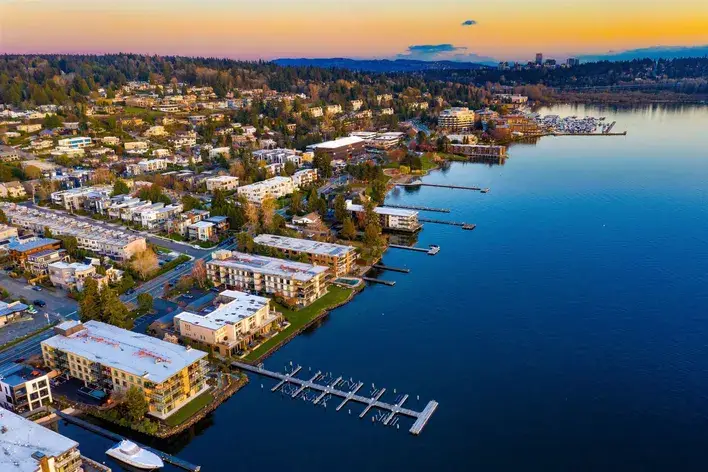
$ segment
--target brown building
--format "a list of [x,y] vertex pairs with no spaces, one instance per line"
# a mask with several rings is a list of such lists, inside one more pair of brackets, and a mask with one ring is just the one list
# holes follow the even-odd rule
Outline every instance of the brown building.
[[351,136],[353,137],[347,137],[308,146],[307,151],[323,153],[329,155],[333,160],[336,159],[346,160],[365,153],[365,141],[361,138]]
[[6,247],[12,261],[24,266],[29,256],[41,252],[51,250],[58,250],[61,246],[61,241],[49,238],[44,238],[35,237],[22,240],[17,239],[11,240],[9,244]]

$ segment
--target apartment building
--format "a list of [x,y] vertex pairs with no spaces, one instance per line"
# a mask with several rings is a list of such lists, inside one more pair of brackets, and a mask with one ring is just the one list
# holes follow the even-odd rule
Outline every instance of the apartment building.
[[475,115],[474,111],[466,107],[453,107],[442,111],[438,118],[438,126],[441,128],[455,131],[468,129],[474,127]]
[[311,145],[307,147],[307,150],[313,152],[317,152],[329,155],[333,159],[339,159],[346,160],[352,157],[365,153],[365,141],[359,137],[353,136],[342,138]]
[[[36,208],[27,208],[12,204],[0,204],[11,224],[36,232],[41,233],[48,227],[53,235],[64,236],[74,236],[77,241],[78,247],[117,261],[128,261],[132,256],[145,250],[147,247],[145,238],[122,230],[105,228],[89,221],[80,220],[69,215],[63,215]],[[58,249],[58,240],[56,247],[44,247],[41,249]]]
[[117,137],[112,136],[102,137],[101,140],[102,144],[112,146],[116,146],[120,143],[120,139]]
[[128,175],[135,176],[144,174],[149,173],[161,171],[167,169],[168,164],[167,160],[163,159],[152,159],[148,160],[142,160],[137,163],[126,166],[126,172]]
[[143,153],[147,151],[149,147],[149,143],[145,141],[135,141],[129,142],[124,143],[124,149],[127,153],[134,154],[139,154]]
[[341,114],[343,111],[342,106],[338,104],[333,104],[335,105],[330,105],[326,106],[325,110],[326,114],[330,115],[334,115]]
[[31,273],[38,276],[41,275],[48,275],[49,271],[49,265],[56,262],[61,262],[68,261],[69,257],[63,249],[58,250],[50,249],[51,250],[46,250],[35,253],[28,256],[26,261],[25,266]]
[[9,146],[0,145],[0,161],[7,162],[19,161],[21,158],[20,152],[16,149]]
[[159,125],[155,125],[148,128],[143,134],[144,136],[149,137],[160,137],[165,136],[167,135],[167,131],[165,130],[164,126]]
[[289,195],[296,189],[292,178],[288,177],[277,176],[267,180],[243,186],[237,188],[238,195],[245,197],[248,201],[259,204],[267,197],[278,198]]
[[350,133],[350,136],[359,138],[364,140],[364,143],[366,147],[385,150],[393,149],[399,145],[405,136],[405,134],[400,132],[392,132],[380,133],[368,131],[357,131]]
[[[50,250],[59,250],[62,242],[56,239],[36,237],[31,237],[24,239],[11,239],[9,243],[5,246],[12,261],[24,267],[28,259],[31,255],[41,253]],[[11,223],[15,224],[10,215],[7,215]]]
[[[418,211],[402,209],[379,206],[374,209],[374,212],[379,215],[381,226],[383,230],[406,232],[415,232],[421,229],[422,225],[418,222]],[[350,201],[347,201],[347,210],[355,214],[362,213],[366,211],[362,205],[354,204]]]
[[187,232],[189,239],[202,241],[206,242],[212,240],[216,234],[216,226],[214,223],[206,221],[200,221],[187,226]]
[[14,364],[10,368],[3,371],[3,375],[0,378],[0,406],[17,414],[21,414],[33,411],[52,402],[52,398],[48,375],[45,371],[21,364]]
[[96,275],[96,269],[94,265],[75,262],[71,263],[61,261],[49,264],[47,269],[50,281],[55,286],[63,289],[69,291],[76,289],[83,290],[85,280],[90,277]]
[[225,290],[220,293],[214,302],[216,309],[210,313],[203,315],[196,314],[189,312],[182,312],[174,317],[174,326],[177,333],[184,338],[191,339],[212,346],[220,355],[231,356],[247,349],[249,344],[258,336],[268,333],[278,321],[282,320],[282,315],[271,309],[271,299],[233,290]]
[[16,127],[17,131],[27,133],[32,133],[40,131],[42,129],[42,125],[40,124],[21,124]]
[[73,137],[71,138],[61,139],[57,141],[57,146],[61,148],[75,149],[79,149],[84,148],[92,144],[92,139],[89,137]]
[[267,165],[280,164],[284,164],[287,162],[292,162],[299,168],[302,164],[302,156],[300,155],[294,150],[278,148],[279,149],[267,149],[255,151],[253,153],[253,158],[258,161],[265,161]]
[[0,416],[0,439],[5,444],[4,453],[0,455],[0,469],[4,472],[79,472],[83,470],[81,454],[78,448],[78,443],[48,428],[38,424],[10,411],[5,411]]
[[22,198],[27,196],[24,186],[18,181],[13,181],[9,182],[0,183],[0,198]]
[[234,176],[222,175],[224,176],[219,176],[207,178],[205,182],[206,184],[207,191],[213,192],[215,190],[227,191],[232,191],[237,189],[239,182],[239,178]]
[[314,183],[318,180],[318,173],[317,169],[304,169],[295,172],[291,177],[293,184],[295,188],[301,188],[310,185]]
[[143,208],[138,209],[129,213],[132,218],[132,222],[140,224],[143,228],[152,229],[162,227],[171,219],[183,211],[183,204],[174,204],[166,205],[163,203],[155,203]]
[[208,277],[216,286],[224,286],[235,289],[267,294],[276,294],[291,301],[299,307],[308,306],[327,292],[327,275],[329,271],[328,267],[315,265],[268,257],[224,250],[220,250],[212,252],[212,260],[206,264]]
[[148,414],[161,419],[167,418],[182,406],[208,389],[206,382],[206,361],[207,353],[161,340],[96,321],[85,322],[67,321],[54,328],[56,335],[41,343],[44,362],[53,368],[85,382],[98,384],[107,389],[117,391],[124,391],[135,386],[143,392],[148,403]]
[[320,265],[328,266],[333,276],[338,277],[347,274],[351,271],[356,260],[356,251],[354,247],[311,240],[287,237],[268,234],[262,234],[254,238],[254,243],[282,251],[288,258],[297,258],[303,255],[307,257],[309,263]]
[[168,231],[179,234],[183,236],[187,236],[189,226],[199,222],[209,217],[209,212],[204,210],[198,210],[194,209],[175,216],[168,224]]
[[4,224],[0,224],[0,241],[4,241],[9,239],[18,237],[18,232],[17,228]]
[[112,192],[112,187],[108,185],[101,185],[103,186],[82,187],[66,190],[54,192],[51,195],[52,204],[59,206],[71,212],[83,209],[87,201],[92,198],[108,198]]

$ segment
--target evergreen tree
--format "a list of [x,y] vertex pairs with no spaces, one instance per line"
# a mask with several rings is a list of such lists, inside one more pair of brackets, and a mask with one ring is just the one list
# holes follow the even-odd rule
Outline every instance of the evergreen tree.
[[148,411],[148,403],[142,390],[135,386],[131,386],[126,393],[124,406],[126,415],[131,421],[136,422],[144,418]]
[[130,190],[127,184],[121,179],[117,179],[114,184],[113,190],[111,196],[121,195],[127,194],[131,191]]
[[343,223],[348,217],[348,212],[346,206],[346,201],[344,195],[340,194],[335,197],[334,204],[334,215],[337,222]]
[[79,304],[80,317],[81,321],[102,320],[101,305],[101,300],[99,296],[98,285],[96,280],[90,277],[87,277],[84,283],[84,287]]
[[106,285],[101,292],[100,296],[101,304],[101,317],[102,321],[115,326],[126,329],[131,329],[133,325],[133,321],[130,317],[129,311],[125,304],[120,300],[116,291]]
[[356,228],[354,223],[352,219],[347,217],[344,220],[342,229],[340,233],[342,237],[348,240],[354,240],[356,237]]

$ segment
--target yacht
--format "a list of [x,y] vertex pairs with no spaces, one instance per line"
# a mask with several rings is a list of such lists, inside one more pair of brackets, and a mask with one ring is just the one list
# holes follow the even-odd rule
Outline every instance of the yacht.
[[141,470],[154,470],[163,467],[164,463],[158,455],[148,450],[142,448],[131,441],[127,440],[123,440],[105,452],[107,455],[120,462],[124,463]]

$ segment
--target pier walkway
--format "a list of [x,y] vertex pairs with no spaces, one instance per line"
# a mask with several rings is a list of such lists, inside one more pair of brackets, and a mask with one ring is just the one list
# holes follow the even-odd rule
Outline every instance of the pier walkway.
[[403,273],[410,273],[410,269],[406,268],[400,268],[388,266],[381,264],[374,264],[372,267],[375,269]]
[[414,210],[431,212],[446,213],[450,213],[451,211],[450,209],[442,208],[437,208],[421,206],[400,205],[384,203],[384,206],[389,208],[406,209]]
[[[421,187],[421,186],[442,188],[455,189],[467,190],[478,191],[485,193],[489,192],[490,188],[485,188],[474,186],[449,185],[447,184],[436,184],[424,183],[416,181],[411,183],[402,183],[396,184],[397,186],[410,187]],[[384,205],[387,206],[392,206],[390,205]]]
[[448,225],[461,227],[466,230],[472,230],[476,228],[476,224],[472,224],[463,222],[449,221],[445,220],[431,219],[419,218],[419,222],[438,224]]
[[[112,432],[74,416],[67,414],[55,409],[54,413],[59,417],[65,420],[89,431],[117,442],[119,442],[127,438]],[[188,462],[171,455],[138,443],[134,441],[142,448],[150,451],[158,455],[163,461],[182,469],[193,472],[199,472],[201,467]]]
[[362,280],[373,283],[381,284],[389,286],[393,286],[395,285],[395,281],[389,281],[381,279],[369,277],[364,276],[363,278],[362,276]]
[[403,415],[416,419],[409,431],[411,434],[418,435],[427,423],[439,404],[431,400],[421,412],[402,407],[408,396],[404,396],[402,400],[395,404],[379,401],[386,389],[378,390],[373,397],[362,396],[356,393],[362,386],[361,381],[350,391],[345,391],[335,388],[342,377],[327,385],[317,383],[312,380],[304,380],[296,378],[293,374],[283,374],[265,369],[261,366],[255,366],[237,361],[233,361],[230,366],[249,372],[272,378],[281,381],[277,384],[281,386],[286,383],[290,383],[298,387],[298,394],[307,388],[319,392],[318,401],[326,394],[343,398],[343,402],[335,409],[339,411],[349,400],[366,405],[365,409],[360,416],[362,419],[371,408],[390,411],[383,423],[388,425],[394,415]]

